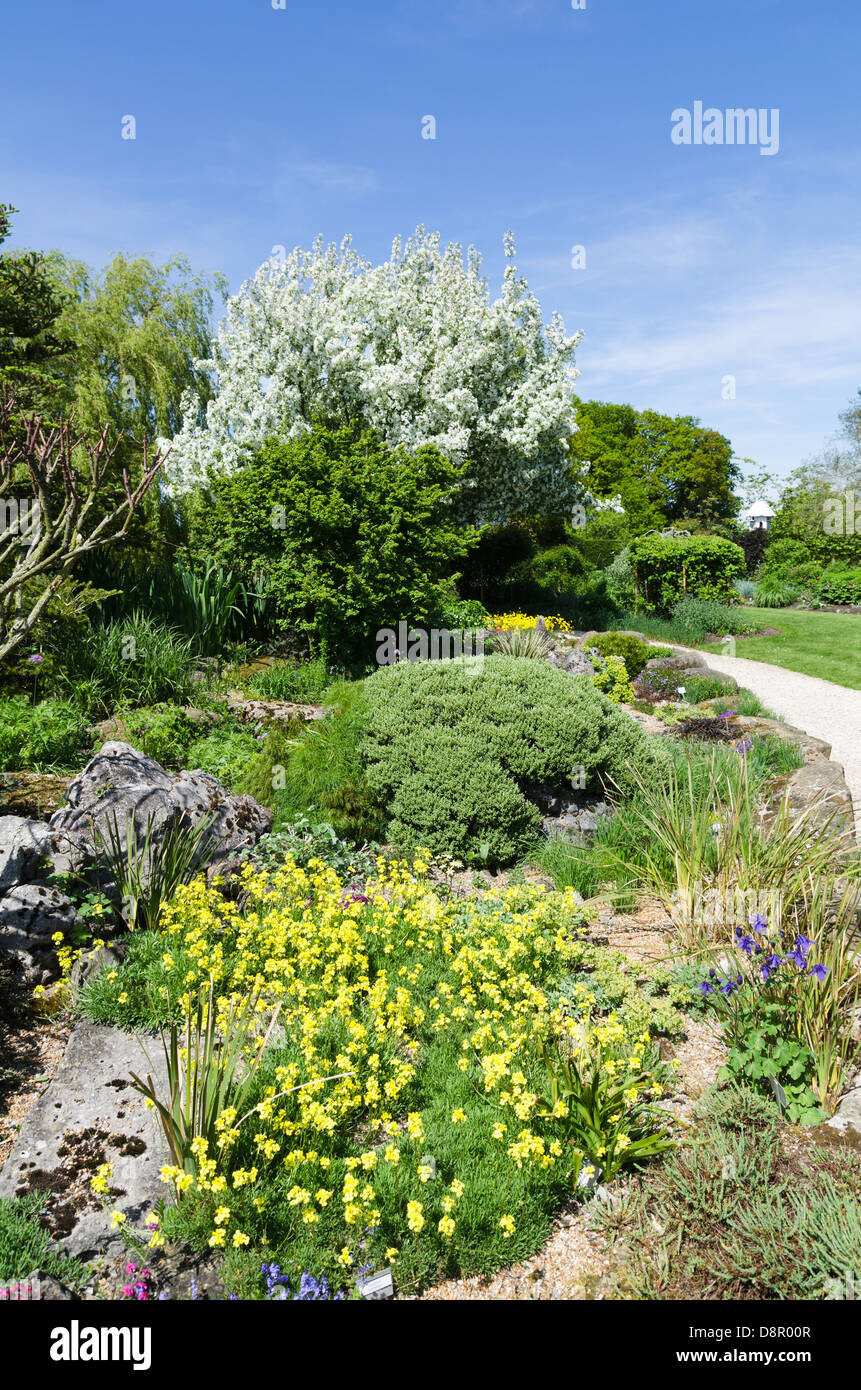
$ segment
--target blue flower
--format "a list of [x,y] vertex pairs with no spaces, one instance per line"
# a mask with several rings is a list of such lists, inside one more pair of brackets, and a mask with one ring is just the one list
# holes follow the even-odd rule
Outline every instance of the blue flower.
[[750,925],[755,932],[760,933],[766,929],[767,925],[767,921],[757,911],[749,920]]
[[829,968],[820,963],[810,968],[809,974],[817,978],[820,982],[824,982],[827,974],[829,972]]

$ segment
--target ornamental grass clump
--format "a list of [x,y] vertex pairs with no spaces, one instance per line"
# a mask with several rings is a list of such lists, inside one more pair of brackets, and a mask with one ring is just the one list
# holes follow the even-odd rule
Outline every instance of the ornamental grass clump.
[[812,802],[796,816],[784,798],[774,810],[771,825],[763,829],[758,799],[763,785],[760,772],[748,768],[747,758],[715,747],[704,777],[702,765],[690,760],[681,766],[671,760],[660,781],[651,781],[638,771],[632,773],[637,793],[623,807],[627,823],[638,832],[633,852],[619,851],[619,868],[629,870],[634,881],[657,896],[666,907],[687,946],[695,951],[716,935],[726,935],[725,923],[706,923],[702,913],[703,901],[730,901],[739,893],[776,897],[783,903],[785,918],[805,898],[809,882],[832,877],[842,864],[857,878],[857,861],[849,858],[853,843],[851,827],[828,812],[823,797]]
[[181,883],[187,882],[197,869],[215,817],[211,815],[188,827],[178,820],[157,828],[153,816],[147,819],[143,835],[139,839],[133,815],[128,816],[124,836],[120,831],[116,815],[106,820],[104,829],[94,824],[93,831],[95,846],[110,871],[120,903],[120,911],[129,931],[155,929],[162,909]]

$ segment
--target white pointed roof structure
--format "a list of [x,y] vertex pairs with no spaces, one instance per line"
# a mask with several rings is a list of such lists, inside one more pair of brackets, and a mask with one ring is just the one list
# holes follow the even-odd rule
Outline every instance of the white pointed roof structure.
[[752,518],[763,517],[773,518],[776,514],[767,502],[763,498],[755,502],[742,515]]

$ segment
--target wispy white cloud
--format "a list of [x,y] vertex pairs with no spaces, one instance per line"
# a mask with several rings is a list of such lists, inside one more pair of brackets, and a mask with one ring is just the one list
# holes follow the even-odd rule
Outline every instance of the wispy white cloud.
[[285,167],[288,173],[319,187],[354,193],[373,191],[378,187],[377,179],[373,170],[364,166],[345,163],[335,163],[317,160],[307,160],[302,162],[288,163]]

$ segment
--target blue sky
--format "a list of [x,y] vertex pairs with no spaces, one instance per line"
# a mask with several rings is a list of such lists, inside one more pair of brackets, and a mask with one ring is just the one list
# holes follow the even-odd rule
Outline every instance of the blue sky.
[[[15,244],[60,249],[99,265],[117,249],[164,258],[183,251],[199,271],[224,270],[234,291],[276,247],[353,235],[357,249],[375,261],[387,257],[393,237],[423,224],[482,252],[493,292],[499,289],[505,229],[515,232],[519,266],[540,298],[546,319],[559,309],[569,330],[586,331],[577,357],[581,395],[698,416],[730,437],[737,452],[782,475],[821,446],[861,383],[861,109],[858,97],[859,0],[588,0],[576,11],[569,0],[285,1],[281,10],[267,0],[42,1],[5,8],[0,116],[0,200],[16,204]],[[697,101],[714,108],[779,109],[780,146],[772,157],[753,145],[675,145],[670,114]],[[421,139],[422,117],[436,117],[436,140]],[[586,269],[571,269],[572,246],[586,247]],[[135,141],[120,138],[125,115],[136,117]],[[728,375],[735,376],[735,400],[723,396]]]

